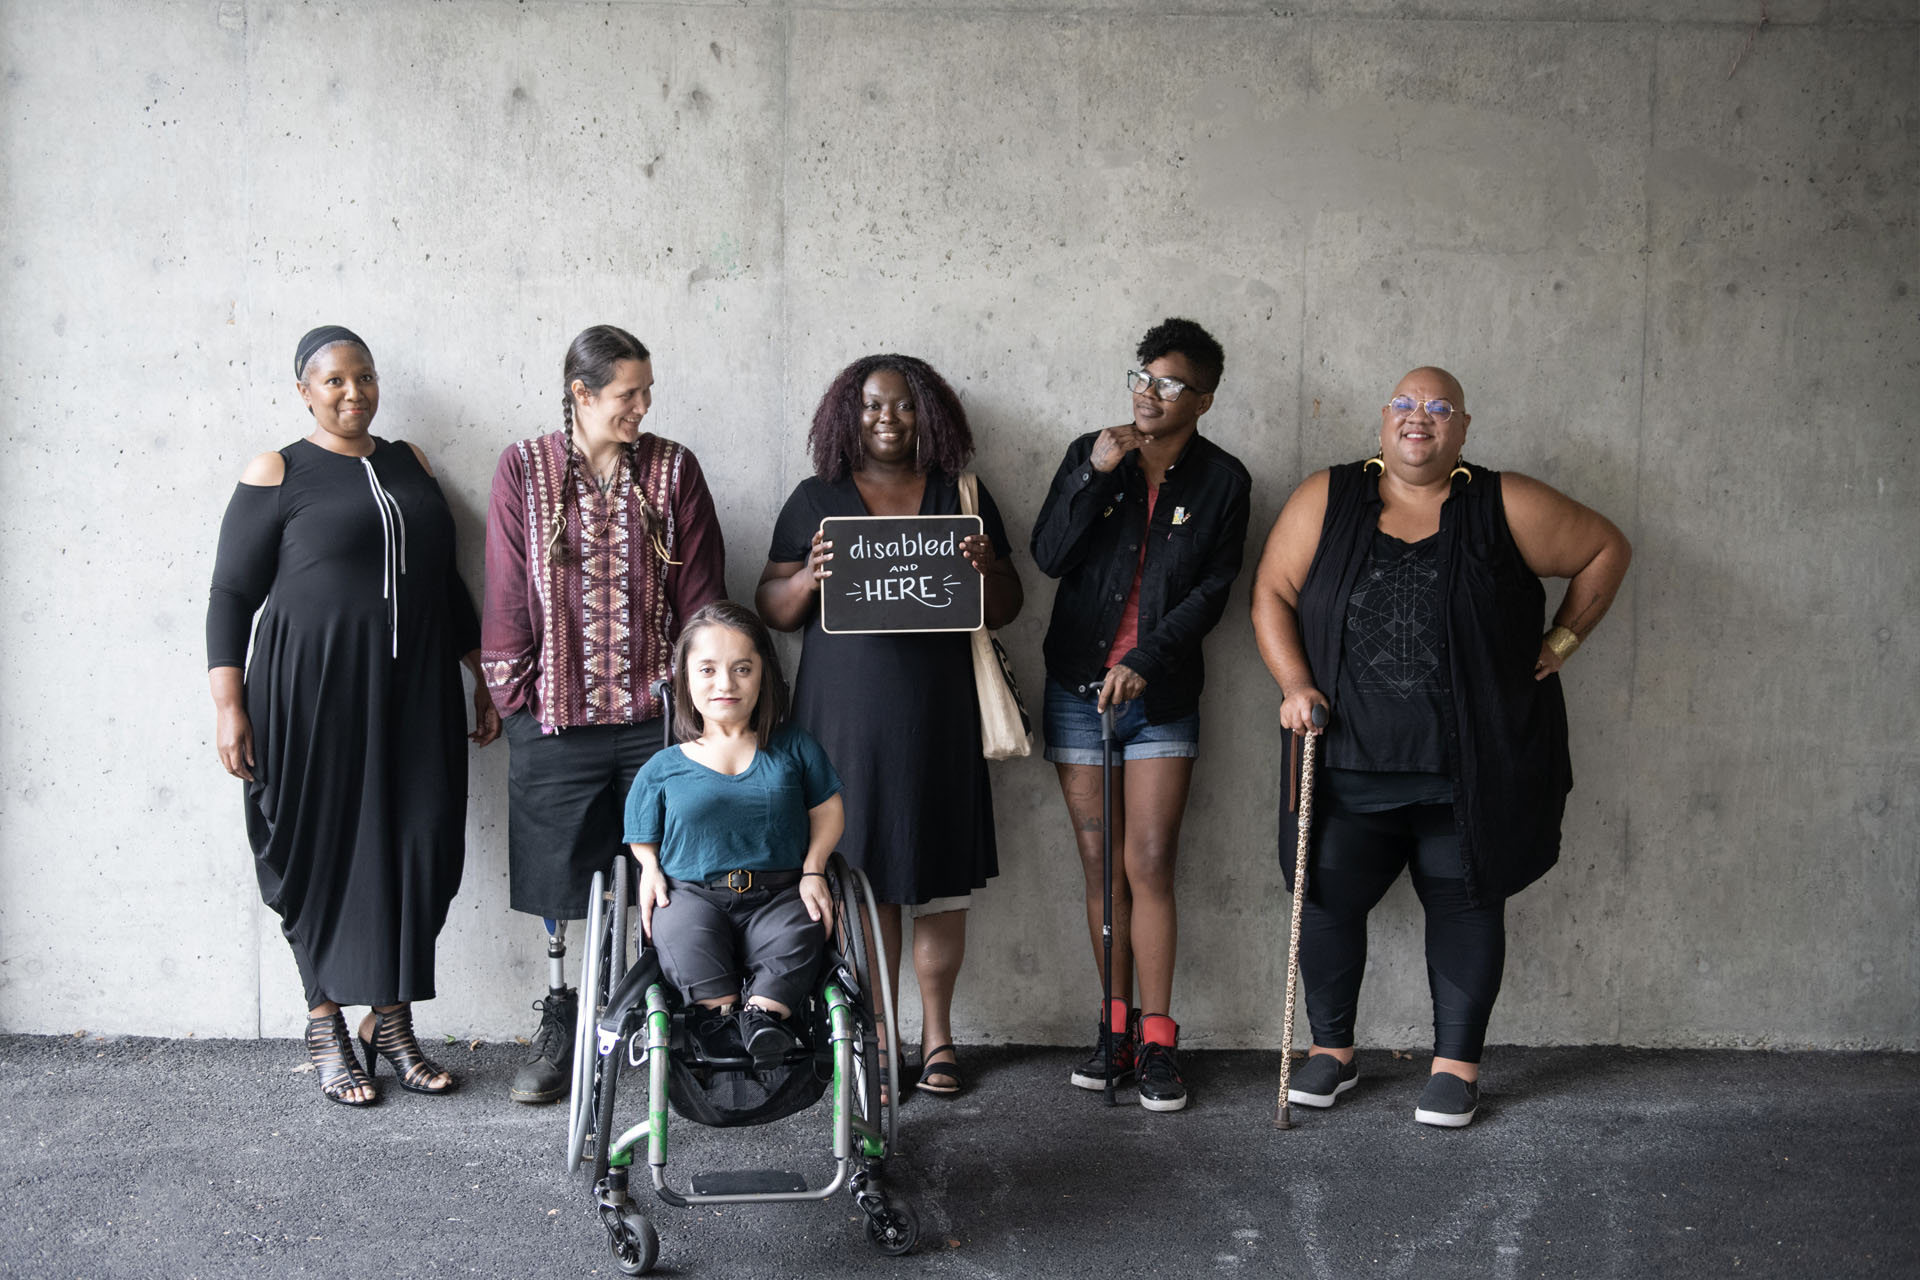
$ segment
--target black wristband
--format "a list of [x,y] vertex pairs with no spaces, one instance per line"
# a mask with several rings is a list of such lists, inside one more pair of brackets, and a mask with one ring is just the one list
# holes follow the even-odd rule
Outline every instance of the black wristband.
[[808,876],[816,876],[824,879],[827,878],[826,873],[814,871],[812,872],[803,872],[801,878],[805,878]]

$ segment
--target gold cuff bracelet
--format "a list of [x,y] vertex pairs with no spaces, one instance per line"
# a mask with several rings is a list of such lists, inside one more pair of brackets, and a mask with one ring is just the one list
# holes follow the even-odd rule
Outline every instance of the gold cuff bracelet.
[[1563,626],[1555,626],[1547,634],[1544,641],[1546,645],[1563,663],[1579,649],[1582,643],[1580,637],[1572,630]]

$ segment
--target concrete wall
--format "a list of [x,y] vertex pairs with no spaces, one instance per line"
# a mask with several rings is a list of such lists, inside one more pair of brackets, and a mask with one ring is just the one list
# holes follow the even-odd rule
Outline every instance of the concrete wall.
[[[960,387],[981,445],[979,465],[1022,543],[1066,440],[1127,414],[1122,375],[1140,330],[1167,313],[1197,316],[1224,340],[1230,369],[1206,429],[1256,474],[1250,555],[1300,475],[1367,450],[1384,392],[1418,361],[1458,370],[1474,400],[1471,458],[1542,477],[1614,517],[1638,546],[1630,584],[1568,674],[1577,776],[1561,868],[1517,901],[1497,1041],[1920,1047],[1915,677],[1920,674],[1920,511],[1914,479],[1920,340],[1920,19],[1911,0],[1779,2],[1756,40],[1750,0],[1207,1],[1179,14],[1138,0],[797,4],[200,0],[52,0],[5,5],[0,374],[0,1028],[286,1036],[301,1012],[294,968],[254,890],[235,788],[214,760],[201,628],[217,520],[246,458],[307,430],[287,370],[295,337],[315,322],[346,322],[370,338],[384,375],[379,433],[420,443],[443,475],[477,585],[484,488],[503,444],[553,425],[564,343],[590,322],[626,324],[657,350],[656,429],[693,445],[707,465],[729,536],[733,593],[750,595],[780,502],[804,473],[804,424],[832,372],[871,348],[921,353]],[[1182,855],[1183,941],[1177,1012],[1197,1045],[1275,1043],[1287,908],[1274,861],[1275,691],[1254,653],[1242,584],[1210,650],[1204,743]],[[1083,1041],[1098,986],[1079,927],[1079,874],[1050,768],[1036,760],[994,767],[1004,874],[979,902],[957,1018],[963,1040]],[[537,926],[505,908],[504,743],[473,757],[467,879],[441,944],[442,993],[423,1027],[493,1037],[525,1031],[543,978]],[[1422,1045],[1429,1033],[1416,903],[1403,884],[1377,912],[1362,1035],[1369,1044]],[[1006,637],[1032,692],[1052,587],[1024,563],[1030,604]]]

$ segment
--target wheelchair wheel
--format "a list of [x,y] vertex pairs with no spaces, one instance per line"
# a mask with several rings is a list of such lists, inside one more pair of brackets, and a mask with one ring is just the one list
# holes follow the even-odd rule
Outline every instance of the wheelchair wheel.
[[617,1268],[622,1274],[631,1276],[645,1274],[656,1264],[659,1251],[659,1238],[650,1220],[638,1210],[628,1209],[620,1214],[617,1226],[609,1226],[609,1246]]
[[614,863],[610,886],[606,874],[595,873],[580,987],[572,1079],[568,1167],[571,1172],[591,1158],[596,1180],[606,1173],[607,1125],[601,1121],[611,1117],[612,1092],[606,1078],[617,1073],[619,1055],[599,1056],[595,1028],[628,965],[626,941],[630,869],[625,857]]
[[610,907],[603,983],[595,1002],[587,1039],[589,1052],[593,1054],[593,1107],[591,1116],[593,1179],[596,1183],[607,1175],[610,1142],[618,1135],[614,1122],[614,1101],[618,1078],[626,1059],[627,1045],[623,1042],[605,1058],[598,1055],[597,1034],[594,1029],[628,969],[627,943],[631,865],[626,857],[615,860],[613,898]]
[[[866,877],[836,853],[828,864],[829,884],[837,925],[833,938],[836,961],[850,972],[860,989],[854,994],[856,1007],[851,1094],[855,1114],[883,1131],[889,1153],[895,1145],[894,1114],[899,1098],[897,1033],[890,984],[882,965],[869,958],[880,956],[876,922],[877,912]],[[883,1027],[894,1050],[883,1067],[878,1032]],[[882,1106],[883,1090],[888,1102]]]
[[916,1216],[905,1205],[890,1205],[875,1216],[868,1217],[865,1226],[867,1237],[874,1249],[885,1256],[896,1257],[909,1253],[918,1242],[919,1232]]
[[575,1172],[581,1162],[590,1125],[595,1082],[595,1056],[589,1046],[590,1010],[605,1000],[602,981],[603,939],[608,924],[605,874],[596,872],[590,888],[585,936],[580,940],[582,957],[578,990],[579,1005],[574,1029],[569,1102],[569,1125],[565,1157],[567,1172]]

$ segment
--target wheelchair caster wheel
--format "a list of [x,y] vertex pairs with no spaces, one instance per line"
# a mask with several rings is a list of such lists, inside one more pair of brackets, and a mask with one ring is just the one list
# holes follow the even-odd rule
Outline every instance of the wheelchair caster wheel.
[[918,1239],[918,1223],[912,1212],[904,1206],[898,1205],[880,1210],[877,1214],[870,1215],[866,1222],[866,1233],[870,1243],[881,1254],[892,1257],[904,1256],[913,1249]]
[[646,1216],[634,1210],[627,1210],[620,1215],[618,1226],[609,1228],[609,1245],[618,1269],[622,1274],[631,1276],[642,1275],[651,1270],[658,1258],[659,1240],[656,1230]]

